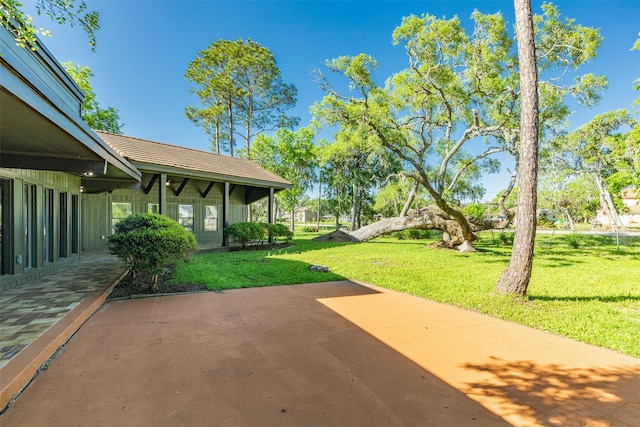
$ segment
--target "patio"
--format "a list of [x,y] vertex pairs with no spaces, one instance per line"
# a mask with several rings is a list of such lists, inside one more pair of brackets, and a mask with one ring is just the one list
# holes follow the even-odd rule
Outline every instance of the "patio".
[[80,329],[59,354],[0,419],[3,427],[26,425],[188,425],[247,426],[348,425],[352,426],[499,425],[578,425],[633,426],[640,416],[640,360],[468,311],[363,284],[345,281],[117,301],[104,304]]
[[42,364],[102,305],[111,286],[124,272],[124,267],[121,261],[105,252],[85,253],[79,262],[63,267],[55,272],[33,280],[19,287],[0,293],[0,384],[0,411],[13,397],[31,378]]

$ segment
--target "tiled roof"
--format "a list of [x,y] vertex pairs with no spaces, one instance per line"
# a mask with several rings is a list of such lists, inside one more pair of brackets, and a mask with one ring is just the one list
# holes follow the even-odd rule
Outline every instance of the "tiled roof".
[[154,165],[176,168],[184,170],[186,174],[196,172],[224,177],[232,181],[234,177],[246,180],[275,184],[279,187],[285,188],[291,186],[288,181],[250,161],[246,160],[168,144],[100,131],[94,131],[99,136],[121,156],[135,163],[142,163],[151,165],[151,170]]

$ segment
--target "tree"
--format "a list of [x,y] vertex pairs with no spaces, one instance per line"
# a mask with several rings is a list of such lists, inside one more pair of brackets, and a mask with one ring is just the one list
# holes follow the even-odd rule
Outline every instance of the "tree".
[[[409,58],[409,67],[388,78],[384,87],[378,85],[373,77],[378,64],[370,55],[361,54],[354,57],[343,56],[327,62],[327,68],[348,81],[350,94],[342,94],[323,73],[319,75],[320,86],[326,93],[323,102],[314,106],[314,115],[329,125],[344,124],[353,127],[365,127],[378,138],[380,144],[396,156],[406,169],[406,173],[426,190],[443,216],[438,223],[450,227],[447,231],[455,237],[454,244],[474,241],[477,228],[463,213],[455,194],[474,193],[473,184],[479,173],[496,172],[499,168],[497,153],[518,154],[520,126],[518,119],[521,104],[518,62],[502,14],[486,15],[476,11],[471,15],[474,25],[472,33],[467,34],[458,17],[447,20],[428,15],[406,17],[392,35],[395,44],[403,44]],[[536,17],[537,42],[540,46],[539,66],[544,72],[540,87],[540,117],[544,125],[549,127],[563,120],[570,112],[564,101],[569,94],[575,95],[579,103],[590,105],[599,100],[599,93],[606,85],[606,78],[589,75],[577,76],[574,82],[563,81],[593,56],[602,39],[596,30],[577,25],[570,19],[562,20],[555,5],[543,4],[543,15]],[[517,174],[513,174],[507,188],[513,188]],[[425,221],[433,223],[432,219],[425,217]]]
[[[99,30],[99,13],[95,11],[87,11],[87,7],[84,1],[77,3],[73,0],[37,0],[35,5],[38,15],[43,13],[59,24],[68,23],[71,27],[78,25],[87,33],[91,49],[95,52],[96,42],[95,32]],[[0,5],[0,24],[14,34],[17,45],[24,48],[28,47],[32,50],[36,50],[36,35],[52,37],[50,31],[43,28],[36,28],[33,24],[31,16],[25,14],[19,8],[23,5],[17,0],[1,0]]]
[[265,132],[280,129],[290,129],[298,123],[298,118],[285,116],[286,111],[294,107],[296,102],[296,87],[283,82],[274,57],[268,49],[251,40],[239,39],[235,41],[218,40],[199,52],[194,60],[189,63],[185,77],[195,85],[190,91],[198,95],[200,102],[200,107],[187,106],[185,112],[186,116],[210,135],[213,150],[220,155],[221,149],[228,150],[233,157],[237,136],[245,140],[247,153],[251,153],[251,143],[255,136]]
[[66,62],[62,64],[67,72],[84,92],[85,97],[82,106],[82,118],[92,129],[105,131],[118,134],[122,133],[121,129],[123,125],[120,121],[119,111],[113,107],[101,108],[90,85],[90,79],[94,76],[89,67],[76,65],[71,62]]
[[294,214],[305,192],[310,189],[315,179],[315,169],[317,165],[314,142],[315,132],[312,128],[308,127],[295,132],[284,129],[278,130],[273,137],[262,134],[257,137],[254,144],[254,150],[248,153],[248,158],[268,170],[286,179],[292,183],[292,188],[280,192],[277,196],[291,216],[291,231],[294,227]]
[[376,141],[377,137],[365,128],[353,128],[343,127],[335,136],[335,141],[320,150],[320,165],[325,177],[326,191],[331,192],[336,190],[349,198],[351,207],[351,231],[361,227],[364,211],[372,209],[369,202],[371,190],[380,186],[383,181],[391,174],[396,173],[400,168],[399,162]]
[[530,0],[514,0],[514,6],[516,21],[516,35],[518,50],[520,77],[520,100],[521,104],[520,113],[520,132],[519,155],[518,204],[516,208],[516,223],[512,253],[508,267],[501,275],[495,287],[496,292],[522,295],[526,294],[532,271],[536,228],[538,149],[539,118],[538,111],[538,77],[534,25]]
[[[640,78],[639,78],[633,82],[633,86],[634,90],[639,90],[640,92]],[[634,44],[632,48],[632,50],[636,50],[640,51],[640,37]],[[639,96],[634,103],[635,106],[640,105],[640,96]]]
[[591,121],[565,136],[558,138],[554,143],[559,156],[575,174],[589,174],[594,181],[600,197],[600,208],[607,217],[611,226],[618,227],[622,226],[614,201],[613,195],[618,195],[623,188],[637,183],[638,172],[638,160],[640,156],[640,144],[634,136],[634,132],[624,133],[627,128],[637,125],[626,109],[607,112],[596,116]]

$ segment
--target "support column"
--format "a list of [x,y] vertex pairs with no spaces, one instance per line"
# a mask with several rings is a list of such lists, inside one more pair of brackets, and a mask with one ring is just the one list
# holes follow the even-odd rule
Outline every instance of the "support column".
[[268,223],[275,223],[275,212],[274,205],[275,199],[274,197],[275,193],[274,188],[270,188],[269,190],[268,203],[268,220],[267,218]]
[[[223,188],[222,194],[223,198],[222,211],[222,219],[223,231],[229,224],[229,200],[230,186],[228,182],[224,182],[222,186]],[[223,235],[223,239],[222,246],[228,246],[227,236]]]
[[[268,206],[268,215],[267,222],[271,224],[275,223],[274,195],[275,193],[273,187],[271,187],[270,189],[269,187]],[[269,243],[272,244],[273,242],[273,237],[269,235]]]
[[163,215],[168,215],[167,208],[166,192],[167,184],[166,186],[167,178],[167,174],[160,174],[158,193],[158,197],[159,213]]

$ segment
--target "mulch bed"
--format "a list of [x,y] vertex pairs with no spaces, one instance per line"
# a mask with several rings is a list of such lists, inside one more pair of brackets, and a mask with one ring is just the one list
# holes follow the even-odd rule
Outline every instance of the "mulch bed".
[[171,279],[173,275],[173,266],[169,266],[165,273],[159,276],[157,286],[151,286],[149,277],[141,277],[134,281],[130,271],[115,287],[107,299],[115,299],[130,298],[134,296],[153,295],[196,292],[206,291],[209,289],[203,284],[178,284],[172,283]]

